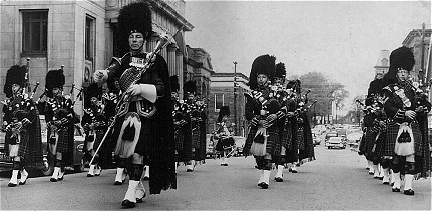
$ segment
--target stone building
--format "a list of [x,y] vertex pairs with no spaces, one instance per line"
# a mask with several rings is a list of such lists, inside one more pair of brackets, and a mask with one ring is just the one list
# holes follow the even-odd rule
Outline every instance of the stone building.
[[389,68],[389,50],[381,50],[380,54],[377,61],[376,65],[374,66],[375,70],[375,75],[379,73],[380,73],[384,74],[388,72]]
[[[431,79],[431,64],[430,64],[432,56],[430,54],[430,49],[431,37],[432,29],[424,29],[424,33],[422,29],[412,29],[402,43],[405,46],[411,48],[414,53],[415,63],[413,70],[411,72],[411,76],[414,82],[425,85],[425,84],[429,85],[429,90],[431,83],[425,83]],[[429,128],[432,128],[432,114],[431,111],[428,115]],[[429,92],[429,101],[432,102],[432,96],[431,98],[432,93]],[[425,79],[420,80],[422,76]],[[429,64],[426,63],[429,61]]]
[[[431,34],[432,30],[430,29],[425,29],[424,39],[422,42],[422,29],[413,29],[413,30],[409,32],[409,33],[402,43],[403,45],[408,47],[411,48],[414,54],[415,62],[414,68],[412,72],[411,71],[411,76],[414,82],[419,82],[419,74],[424,74],[424,77],[426,77],[426,71],[424,71],[426,68],[426,63],[428,59],[427,57],[429,49],[429,45],[431,37]],[[423,70],[423,73],[421,73],[421,70]],[[430,71],[430,67],[429,65],[429,69]]]
[[242,73],[236,73],[236,81],[237,86],[234,86],[234,73],[213,73],[212,76],[210,90],[209,117],[209,122],[208,126],[209,130],[209,133],[213,133],[216,126],[215,124],[219,114],[219,109],[223,106],[229,106],[231,115],[230,116],[229,121],[236,123],[235,127],[236,135],[242,136],[246,136],[247,133],[248,123],[245,118],[245,107],[246,99],[244,94],[250,88],[246,85],[250,79]]
[[[25,65],[26,59],[30,58],[29,70],[30,74],[30,84],[40,83],[41,88],[45,87],[45,74],[52,69],[59,69],[63,64],[66,81],[64,92],[69,94],[73,83],[77,88],[86,87],[91,82],[94,69],[105,69],[113,56],[122,56],[116,54],[116,32],[118,12],[120,8],[137,0],[97,0],[63,1],[51,0],[29,1],[1,0],[0,5],[0,49],[1,53],[0,66],[0,87],[2,91],[5,82],[6,72],[12,65],[19,64]],[[186,59],[186,53],[184,41],[184,32],[193,30],[194,26],[185,19],[185,12],[186,2],[182,0],[148,0],[152,8],[153,35],[151,41],[147,42],[146,50],[151,51],[156,43],[157,33],[166,32],[173,34],[180,31],[179,37],[160,52],[167,62],[170,75],[176,74],[183,78],[184,63]],[[82,116],[82,97],[76,101],[74,111]],[[72,94],[72,100],[77,97],[78,92],[76,89]],[[5,100],[5,95],[1,91],[0,100]],[[41,89],[35,96],[37,97],[42,94]],[[184,81],[180,80],[182,87]]]

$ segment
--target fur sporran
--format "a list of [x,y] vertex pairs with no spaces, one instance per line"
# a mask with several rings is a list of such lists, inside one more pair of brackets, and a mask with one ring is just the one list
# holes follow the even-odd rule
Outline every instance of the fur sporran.
[[397,137],[396,138],[395,148],[394,151],[397,155],[404,156],[410,155],[414,154],[415,150],[414,149],[414,140],[411,125],[405,122],[400,125]]

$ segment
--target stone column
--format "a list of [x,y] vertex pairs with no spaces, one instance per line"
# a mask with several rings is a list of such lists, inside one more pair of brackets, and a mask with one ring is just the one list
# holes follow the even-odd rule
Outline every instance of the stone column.
[[180,89],[179,94],[180,99],[183,99],[183,90],[184,80],[183,59],[183,55],[181,51],[180,50],[176,50],[178,51],[175,51],[175,74],[179,76]]
[[175,71],[176,65],[176,54],[175,52],[176,48],[172,45],[168,45],[167,48],[167,62],[169,74],[170,76],[175,75],[176,75],[176,69]]

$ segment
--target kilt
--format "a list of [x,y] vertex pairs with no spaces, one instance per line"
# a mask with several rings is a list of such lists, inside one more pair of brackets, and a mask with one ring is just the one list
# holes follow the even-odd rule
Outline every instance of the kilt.
[[378,133],[373,131],[372,128],[373,127],[367,127],[364,137],[364,149],[363,147],[364,151],[362,152],[367,153],[372,153],[372,150],[375,144],[376,136],[377,138]]
[[178,151],[180,153],[183,149],[184,139],[184,135],[181,130],[176,130],[174,133],[174,149]]
[[[105,130],[101,129],[97,129],[95,130],[94,130],[96,137],[96,139],[94,139],[93,148],[91,149],[87,149],[87,151],[93,150],[92,149],[96,151],[100,144],[102,140],[104,135],[105,135]],[[93,141],[93,139],[89,140],[87,140],[87,134],[86,137],[86,141]]]
[[281,145],[287,149],[291,148],[292,142],[293,137],[292,136],[294,130],[294,126],[295,126],[292,121],[286,121],[285,123],[285,127],[284,127],[281,139]]
[[[266,153],[270,154],[274,156],[280,156],[281,144],[279,133],[279,128],[275,125],[270,126],[272,127],[267,128],[267,135],[269,135],[267,139],[266,149]],[[248,154],[251,147],[258,129],[257,127],[251,127],[249,131],[248,137],[247,137],[244,149]]]
[[70,148],[69,137],[69,132],[67,128],[68,127],[59,127],[58,132],[57,150],[57,152],[66,154],[70,151],[69,146]]
[[[29,135],[27,131],[24,129],[20,131],[20,138],[21,138],[19,143],[18,154],[19,157],[25,157],[29,154],[28,143],[29,139]],[[9,137],[11,137],[11,133],[7,132],[5,138],[5,149],[8,155],[10,153],[9,150],[9,145],[13,145],[17,143]]]
[[198,127],[192,129],[192,147],[197,149],[200,148],[200,128]]
[[222,151],[226,150],[224,148],[230,147],[234,145],[235,143],[234,139],[232,137],[228,137],[226,138],[220,138],[218,141],[215,149],[218,151]]
[[[394,121],[390,121],[387,126],[387,128],[384,147],[382,151],[382,155],[385,156],[392,156],[395,154],[394,152],[397,134],[398,134],[399,128],[400,125],[398,124]],[[415,155],[419,156],[423,156],[424,155],[423,150],[424,147],[422,143],[422,137],[418,123],[412,121],[411,126],[414,139],[414,149]]]

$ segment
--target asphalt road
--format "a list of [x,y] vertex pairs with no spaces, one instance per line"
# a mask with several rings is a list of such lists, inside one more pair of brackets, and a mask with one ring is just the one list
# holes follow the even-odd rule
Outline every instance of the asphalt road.
[[[431,210],[431,179],[414,181],[413,185],[415,196],[407,196],[402,193],[392,193],[390,185],[383,185],[381,180],[375,179],[367,172],[365,159],[349,149],[327,149],[321,143],[315,150],[317,160],[305,164],[298,168],[298,173],[294,174],[284,170],[284,183],[277,183],[272,180],[269,189],[261,189],[256,185],[259,177],[253,157],[239,157],[230,159],[228,167],[220,166],[220,160],[208,159],[206,164],[197,166],[194,172],[186,172],[186,167],[180,166],[178,176],[178,189],[164,191],[159,195],[151,195],[146,197],[143,202],[133,209],[140,210]],[[113,185],[115,169],[103,170],[100,177],[87,178],[85,173],[67,174],[63,181],[55,183],[50,182],[48,177],[29,178],[26,185],[13,188],[6,187],[10,178],[1,178],[0,188],[1,192],[1,210],[10,210],[14,209],[23,210],[29,209],[36,210],[114,210],[121,209],[121,202],[128,185],[117,186]],[[276,172],[272,171],[271,180]],[[149,184],[145,183],[146,189]]]

